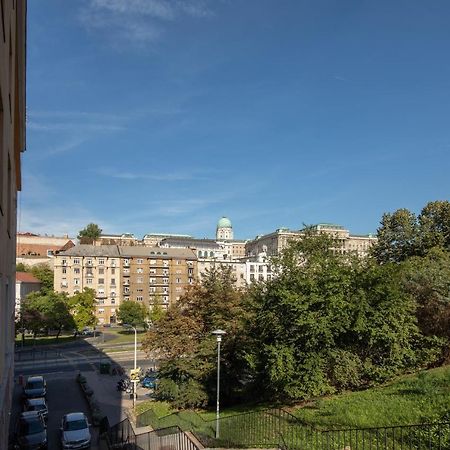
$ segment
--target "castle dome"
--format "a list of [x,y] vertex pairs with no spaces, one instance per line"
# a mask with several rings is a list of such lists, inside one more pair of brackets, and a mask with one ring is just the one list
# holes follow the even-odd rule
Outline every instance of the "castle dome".
[[231,221],[226,217],[224,216],[218,221],[217,228],[232,228],[232,226]]

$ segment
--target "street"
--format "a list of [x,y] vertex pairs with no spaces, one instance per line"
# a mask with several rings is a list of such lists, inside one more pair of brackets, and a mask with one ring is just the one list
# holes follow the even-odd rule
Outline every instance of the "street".
[[[26,381],[27,376],[36,375],[43,375],[47,382],[47,401],[49,410],[48,429],[49,450],[60,449],[59,429],[62,416],[69,412],[81,411],[86,413],[91,421],[89,407],[75,378],[78,373],[82,372],[87,379],[89,385],[93,390],[103,412],[107,415],[111,425],[115,424],[125,417],[125,409],[131,406],[131,401],[129,395],[116,390],[116,384],[121,376],[103,375],[99,373],[100,363],[110,363],[111,367],[128,370],[134,366],[134,349],[128,345],[118,346],[107,353],[83,340],[68,344],[31,349],[27,348],[16,352],[15,359],[15,385],[10,427],[12,433],[19,413],[22,409],[22,387],[18,384],[19,377]],[[155,361],[147,358],[144,352],[138,351],[137,365],[144,369],[155,367]],[[93,438],[92,449],[96,448],[97,428],[91,427]],[[139,397],[144,399],[147,391],[142,388],[138,390]]]

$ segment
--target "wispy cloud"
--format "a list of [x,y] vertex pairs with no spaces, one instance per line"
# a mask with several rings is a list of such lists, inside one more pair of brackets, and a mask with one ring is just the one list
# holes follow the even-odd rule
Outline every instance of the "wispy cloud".
[[79,20],[87,30],[105,32],[105,37],[110,39],[114,46],[126,43],[127,47],[131,43],[135,46],[140,46],[158,41],[166,30],[167,24],[181,19],[185,17],[199,19],[214,15],[209,5],[210,0],[90,0],[80,11]]
[[125,171],[107,167],[103,167],[96,170],[95,172],[100,175],[113,178],[125,180],[142,180],[169,181],[186,181],[199,180],[204,181],[210,179],[210,177],[199,172],[169,172],[167,173],[163,172],[156,174],[157,173],[135,172]]

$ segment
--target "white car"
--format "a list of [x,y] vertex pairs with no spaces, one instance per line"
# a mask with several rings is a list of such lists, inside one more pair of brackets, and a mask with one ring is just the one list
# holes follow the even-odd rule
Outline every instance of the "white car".
[[89,429],[90,425],[85,414],[81,412],[77,412],[73,413],[70,413],[63,416],[61,426],[61,443],[63,449],[69,449],[73,450],[86,449],[90,448],[91,444],[91,435]]

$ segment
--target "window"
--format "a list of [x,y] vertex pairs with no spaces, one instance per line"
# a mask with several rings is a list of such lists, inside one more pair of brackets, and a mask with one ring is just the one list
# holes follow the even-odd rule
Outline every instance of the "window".
[[73,263],[76,264],[80,264],[80,259],[78,258],[74,258]]
[[168,303],[169,301],[169,296],[163,296],[163,301],[164,303]]
[[74,268],[74,273],[76,274],[80,274],[80,268]]
[[191,275],[193,275],[193,269],[191,268],[188,269],[188,274]]
[[169,283],[169,279],[167,278],[163,278],[163,284],[168,284]]
[[178,269],[176,271],[177,274],[181,274],[182,272],[182,270]]
[[111,267],[115,267],[116,263],[116,260],[114,259],[109,260],[111,261]]
[[163,265],[164,267],[168,267],[169,266],[169,262],[167,261],[163,261]]
[[62,259],[62,265],[66,265],[67,264],[67,260],[66,259]]
[[167,276],[168,274],[169,276],[169,272],[168,269],[163,269],[163,275]]
[[111,291],[111,297],[115,297],[116,296],[116,292],[115,291]]
[[263,271],[263,266],[259,266],[259,267],[258,269],[261,274]]
[[181,265],[182,261],[181,263],[181,260],[176,260],[176,265]]
[[143,293],[143,289],[142,288],[138,288],[136,291],[138,292],[136,293]]
[[193,278],[188,278],[188,280],[189,284],[193,284]]
[[98,311],[99,314],[103,314],[104,313],[104,309],[103,308],[99,308]]
[[67,270],[64,266],[62,269],[62,273],[65,274],[67,273]]
[[156,272],[157,272],[155,268],[151,268],[150,270],[150,274],[156,274]]
[[149,262],[150,265],[156,265],[156,260],[155,259],[151,259]]
[[181,287],[177,287],[175,288],[176,292],[181,292],[182,290],[182,288]]
[[143,278],[141,277],[137,277],[136,280],[137,283],[143,283]]
[[181,283],[181,278],[176,278],[176,283]]
[[114,275],[115,273],[115,268],[111,268],[111,274]]
[[255,276],[252,272],[250,275],[250,280],[253,281],[255,280]]
[[130,292],[130,288],[128,287],[124,287],[124,293],[128,294]]
[[163,292],[164,294],[168,294],[169,290],[169,288],[167,287],[163,287]]
[[99,299],[98,301],[97,299],[97,304],[99,304],[103,305],[104,304],[104,300],[103,299]]
[[[92,284],[93,282],[92,278],[87,278],[86,280],[86,284]],[[75,284],[79,284],[80,283],[76,283],[75,280],[74,278],[74,280]]]
[[80,282],[79,278],[74,278],[74,285],[79,285],[80,283]]
[[111,304],[115,304],[115,299],[112,298],[111,300]]
[[139,258],[138,260],[137,258],[137,264],[143,264],[143,259]]
[[105,263],[105,261],[102,257],[100,260],[99,258],[99,263],[100,265],[104,265]]
[[54,255],[54,254],[53,250],[47,250],[47,257],[50,257]]
[[115,284],[115,278],[112,278],[111,281],[111,285],[114,286]]
[[143,300],[143,296],[137,296],[136,299],[138,302],[142,302]]
[[99,272],[98,273],[103,275],[104,273],[104,268],[99,268]]
[[156,292],[156,287],[149,287],[149,292],[154,293]]
[[137,268],[137,273],[141,273],[139,274],[143,273],[143,268]]
[[104,278],[99,278],[98,280],[98,284],[104,284]]
[[255,270],[255,266],[254,265],[250,265],[250,272],[254,272]]
[[156,278],[149,278],[149,283],[151,284],[155,284],[156,282]]
[[87,265],[92,265],[92,259],[87,259]]

